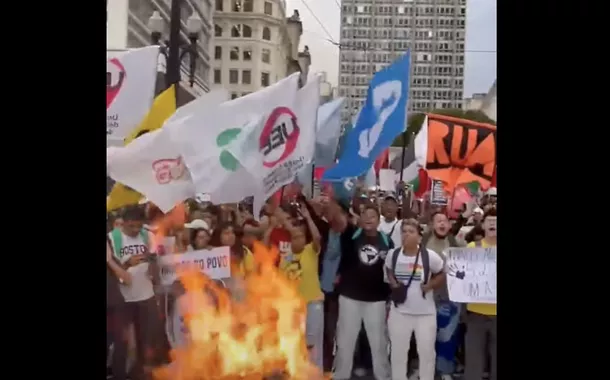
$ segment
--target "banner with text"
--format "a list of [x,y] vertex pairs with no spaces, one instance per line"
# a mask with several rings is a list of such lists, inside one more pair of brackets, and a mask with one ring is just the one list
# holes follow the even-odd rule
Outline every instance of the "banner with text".
[[177,271],[182,268],[187,269],[195,268],[212,279],[219,280],[230,278],[231,274],[230,265],[230,247],[220,247],[210,250],[200,250],[187,252],[183,254],[159,256],[160,276],[162,285],[169,286],[179,277]]
[[447,253],[447,281],[450,301],[464,303],[483,303],[496,304],[497,289],[496,288],[496,260],[497,256],[495,247],[493,248],[450,248]]

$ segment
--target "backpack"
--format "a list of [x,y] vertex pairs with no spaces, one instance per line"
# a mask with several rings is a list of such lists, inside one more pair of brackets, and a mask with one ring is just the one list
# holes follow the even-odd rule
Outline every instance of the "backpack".
[[[420,252],[422,260],[424,285],[428,283],[430,276],[430,264],[429,253],[422,243],[420,246]],[[391,268],[394,274],[401,248],[396,248],[392,253],[391,264]],[[426,294],[422,294],[424,299]]]
[[[447,236],[448,241],[450,247],[459,247],[459,245],[454,235],[450,233]],[[423,237],[421,243],[421,245],[426,246],[428,241],[431,236],[432,232],[427,232]]]
[[[112,241],[113,242],[112,249],[113,247],[115,257],[119,258],[118,255],[123,246],[122,236],[121,229],[116,228],[111,231]],[[145,245],[149,247],[149,235],[144,229],[140,230],[140,235]]]

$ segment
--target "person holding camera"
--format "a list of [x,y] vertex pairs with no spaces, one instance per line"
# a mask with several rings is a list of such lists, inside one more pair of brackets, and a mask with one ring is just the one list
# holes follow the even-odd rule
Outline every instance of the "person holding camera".
[[392,380],[407,380],[407,365],[412,334],[414,333],[419,357],[419,380],[433,380],[435,373],[435,346],[437,331],[436,307],[432,290],[444,285],[446,278],[444,270],[444,262],[439,254],[424,247],[421,243],[421,228],[418,222],[413,219],[403,220],[401,232],[402,247],[394,250],[386,256],[385,265],[385,277],[391,288],[391,307],[388,322],[388,329],[391,346],[391,362]]

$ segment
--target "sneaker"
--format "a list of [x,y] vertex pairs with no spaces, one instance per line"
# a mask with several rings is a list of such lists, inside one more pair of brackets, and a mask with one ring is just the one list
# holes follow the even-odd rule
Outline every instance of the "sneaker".
[[366,369],[362,368],[359,367],[354,370],[354,375],[358,377],[363,377],[367,375],[367,373]]
[[440,380],[453,380],[453,376],[449,374],[445,374],[440,376]]

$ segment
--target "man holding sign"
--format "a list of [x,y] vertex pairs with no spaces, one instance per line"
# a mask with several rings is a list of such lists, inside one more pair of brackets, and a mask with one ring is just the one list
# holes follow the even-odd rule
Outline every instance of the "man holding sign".
[[[496,322],[497,304],[472,303],[467,304],[467,330],[465,340],[465,380],[479,380],[482,378],[488,354],[490,358],[490,371],[489,380],[497,380],[497,326]],[[489,248],[496,247],[497,219],[495,208],[491,208],[485,214],[482,219],[485,236],[481,241],[469,243],[468,247],[474,247]],[[489,341],[486,340],[489,333]]]

